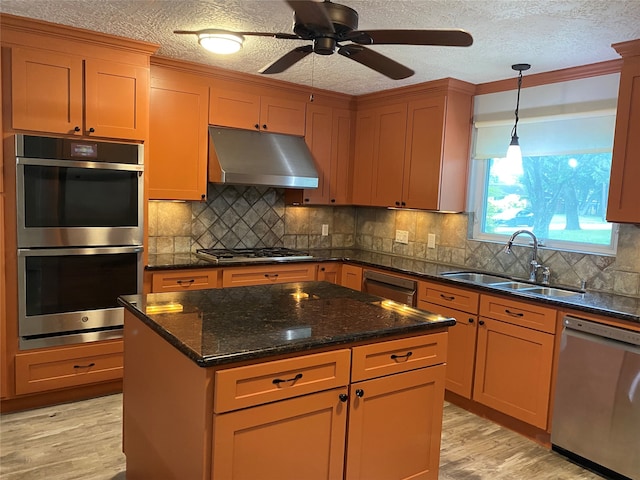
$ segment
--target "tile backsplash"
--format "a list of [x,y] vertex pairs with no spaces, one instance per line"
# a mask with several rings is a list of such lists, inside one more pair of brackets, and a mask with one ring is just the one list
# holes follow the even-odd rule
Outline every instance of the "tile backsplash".
[[[300,207],[284,206],[284,189],[209,184],[208,202],[185,202],[149,201],[149,253],[188,253],[200,248],[231,248],[277,246],[301,249],[353,247],[444,263],[455,269],[476,269],[523,278],[527,277],[531,248],[515,245],[511,256],[502,253],[504,243],[479,242],[467,239],[472,217],[468,214],[453,214],[366,207]],[[551,268],[551,283],[578,287],[584,279],[588,289],[640,297],[640,229],[632,225],[621,225],[616,257],[559,251],[543,248],[539,249],[539,262]],[[395,242],[395,230],[408,231],[408,245]],[[436,240],[434,248],[428,248],[428,234],[434,234]],[[322,236],[322,225],[328,225],[328,235]]]

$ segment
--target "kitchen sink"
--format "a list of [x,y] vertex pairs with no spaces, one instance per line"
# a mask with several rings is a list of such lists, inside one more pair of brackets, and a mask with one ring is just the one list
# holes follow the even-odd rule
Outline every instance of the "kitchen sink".
[[530,293],[537,294],[545,296],[554,297],[566,297],[571,296],[580,295],[580,292],[562,289],[551,287],[534,287],[532,288],[526,289],[526,293]]
[[449,278],[467,281],[475,283],[486,284],[493,284],[501,282],[509,282],[509,278],[493,275],[480,273],[468,272],[451,272],[447,273],[443,273],[442,276]]
[[533,288],[537,288],[536,286],[528,283],[519,282],[515,281],[509,281],[507,282],[491,283],[490,286],[498,288],[503,288],[511,290],[528,290]]

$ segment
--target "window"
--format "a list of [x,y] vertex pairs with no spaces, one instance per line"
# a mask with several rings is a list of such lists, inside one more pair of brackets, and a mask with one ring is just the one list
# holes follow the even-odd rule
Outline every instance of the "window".
[[[617,243],[617,225],[609,223],[605,219],[612,151],[618,76],[614,75],[610,82],[600,77],[578,81],[585,87],[585,80],[600,82],[597,94],[613,96],[610,100],[600,98],[553,106],[540,104],[553,96],[553,91],[566,90],[568,85],[557,84],[538,87],[528,97],[536,105],[528,112],[522,109],[518,129],[523,155],[522,162],[515,163],[504,158],[513,121],[506,116],[497,122],[495,109],[504,104],[504,95],[510,92],[486,95],[476,103],[474,151],[472,165],[470,209],[475,212],[473,239],[504,242],[516,229],[532,230],[545,246],[565,250],[614,255]],[[593,84],[584,90],[588,96],[593,94]],[[527,92],[523,88],[522,99],[527,99]],[[571,85],[572,92],[581,85]],[[544,109],[545,115],[537,114]]]

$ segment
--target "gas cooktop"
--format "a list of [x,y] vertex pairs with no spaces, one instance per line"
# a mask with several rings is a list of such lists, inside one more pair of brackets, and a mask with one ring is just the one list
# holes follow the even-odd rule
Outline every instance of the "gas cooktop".
[[255,261],[291,261],[309,259],[314,258],[306,252],[282,247],[265,247],[263,248],[223,249],[200,249],[196,251],[196,256],[214,263],[225,263]]

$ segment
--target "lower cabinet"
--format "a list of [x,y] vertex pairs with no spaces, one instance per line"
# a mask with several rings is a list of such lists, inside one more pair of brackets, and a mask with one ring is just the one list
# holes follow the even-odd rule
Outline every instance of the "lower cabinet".
[[346,264],[342,265],[341,279],[340,283],[341,285],[358,291],[362,291],[363,272],[362,267]]
[[216,371],[215,378],[212,455],[212,479],[254,480],[345,479],[351,480],[422,479],[437,480],[438,472],[444,391],[447,332],[383,342]]
[[221,282],[220,278],[222,269],[179,269],[177,270],[170,270],[154,272],[151,277],[151,293],[169,292],[206,289],[215,288],[219,288]]
[[267,265],[259,267],[237,267],[224,269],[222,273],[222,287],[274,284],[279,283],[306,281],[311,281],[316,279],[316,274],[317,264],[313,263],[297,263],[299,264],[281,265]]
[[341,280],[341,264],[337,262],[333,262],[329,263],[322,263],[318,266],[317,281],[325,281],[339,285]]

